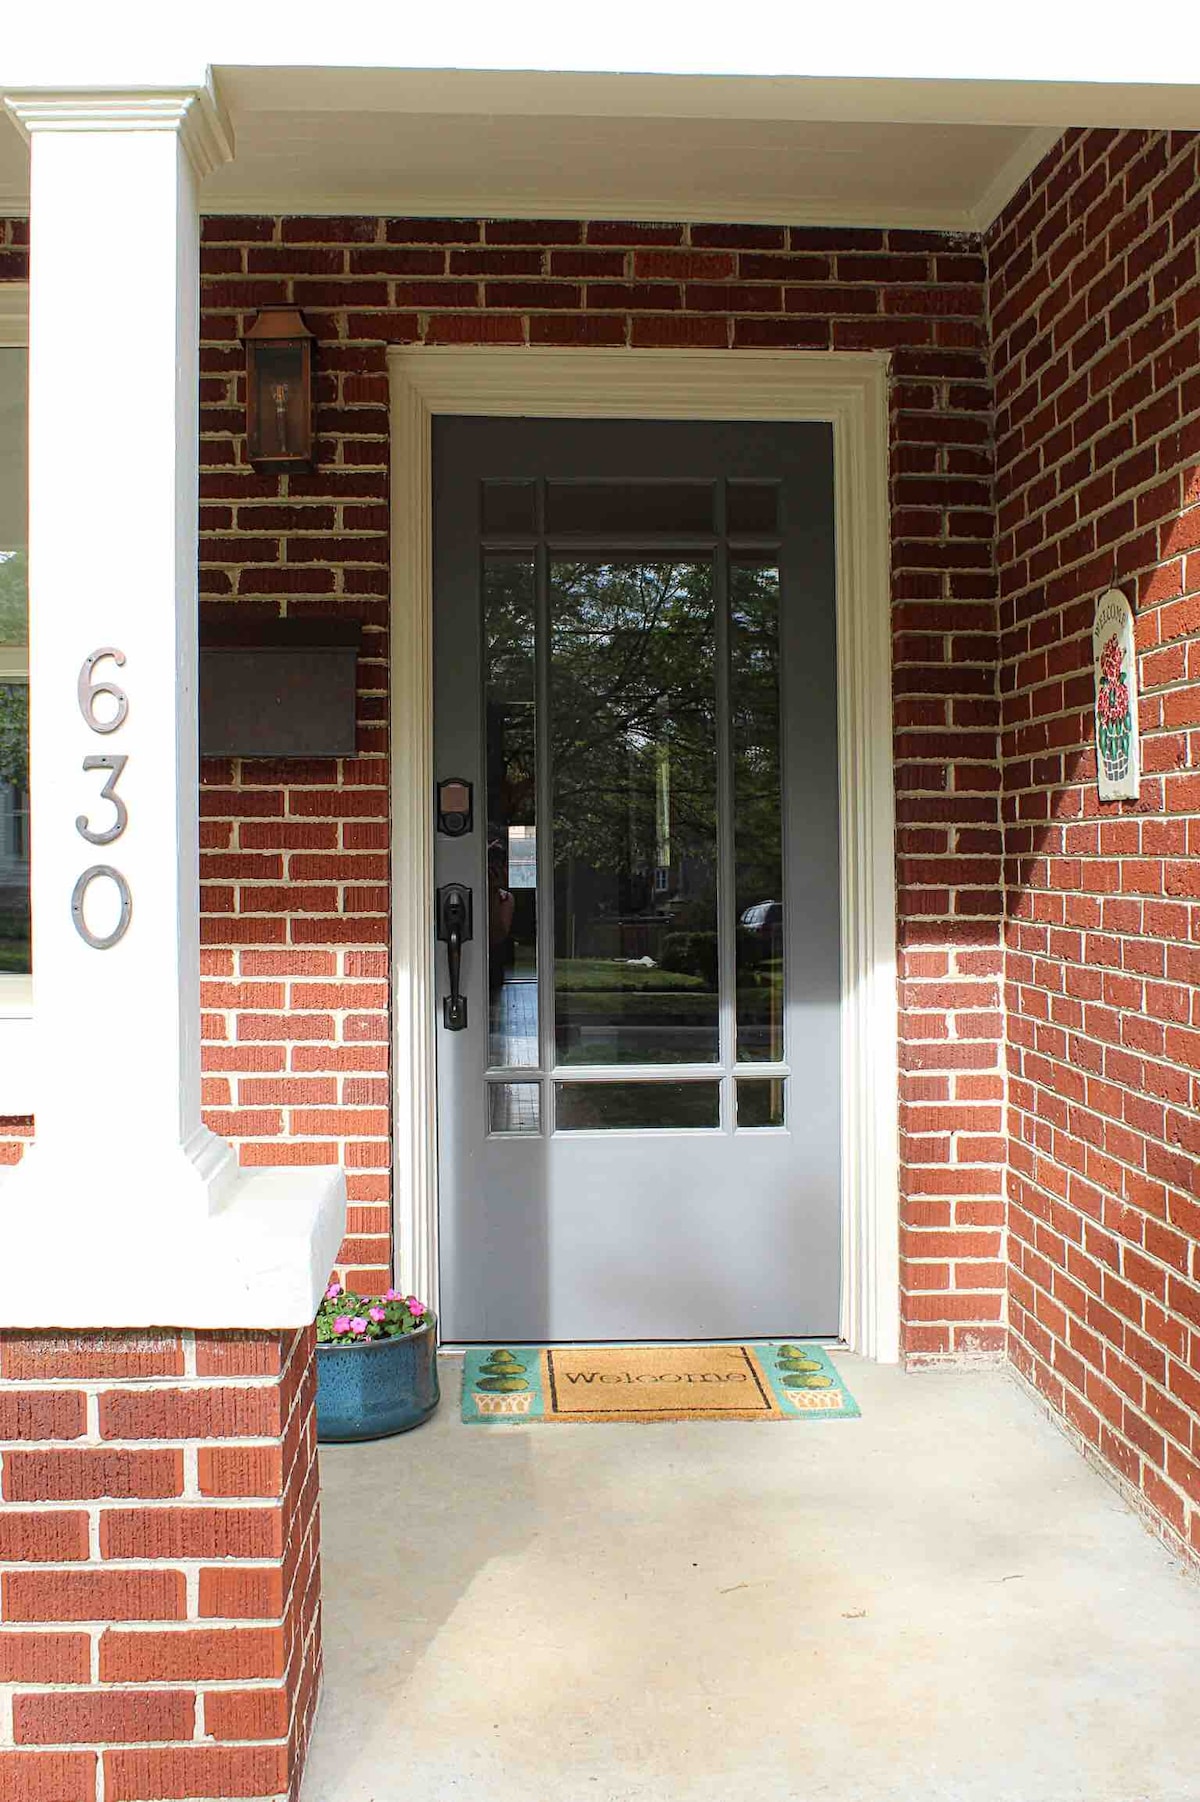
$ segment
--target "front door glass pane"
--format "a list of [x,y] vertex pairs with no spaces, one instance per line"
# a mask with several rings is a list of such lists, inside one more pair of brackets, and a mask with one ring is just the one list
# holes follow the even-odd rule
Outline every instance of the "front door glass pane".
[[739,1079],[736,1083],[736,1124],[739,1129],[777,1127],[784,1126],[784,1109],[785,1079],[759,1078],[751,1080]]
[[730,571],[730,691],[733,758],[734,879],[737,918],[736,1053],[738,1061],[777,1062],[783,1060],[783,874],[780,707],[779,573],[773,564],[733,561]]
[[719,1084],[714,1081],[673,1082],[656,1080],[648,1082],[593,1081],[556,1083],[556,1124],[559,1131],[715,1129],[719,1124]]
[[535,1082],[493,1082],[488,1085],[489,1129],[492,1134],[529,1133],[537,1134],[540,1130],[540,1085]]
[[573,534],[605,537],[615,533],[623,537],[660,534],[712,533],[714,526],[714,485],[710,482],[547,482],[546,529],[553,536]]
[[536,954],[537,902],[535,577],[533,557],[490,554],[484,558],[483,579],[486,704],[487,877],[487,959],[489,998],[489,1064],[493,1067],[537,1067],[539,1060],[537,966]]
[[704,1063],[718,1060],[716,631],[713,560],[594,558],[550,562],[550,734],[553,768],[555,944],[555,1047],[559,1064]]

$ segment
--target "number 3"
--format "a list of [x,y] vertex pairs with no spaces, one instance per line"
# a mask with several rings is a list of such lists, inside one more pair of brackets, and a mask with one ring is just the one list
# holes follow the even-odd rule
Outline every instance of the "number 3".
[[124,830],[128,820],[128,811],[123,799],[115,793],[116,785],[128,760],[127,755],[91,755],[83,759],[83,771],[106,770],[111,772],[101,791],[100,798],[111,802],[115,810],[114,823],[103,832],[89,829],[86,815],[82,814],[76,820],[77,831],[92,845],[106,845],[117,839]]

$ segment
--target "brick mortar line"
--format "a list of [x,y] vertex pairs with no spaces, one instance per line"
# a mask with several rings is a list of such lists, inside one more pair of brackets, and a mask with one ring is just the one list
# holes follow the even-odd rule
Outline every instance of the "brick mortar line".
[[[95,1682],[88,1679],[82,1683],[60,1683],[54,1680],[14,1679],[0,1686],[23,1696],[44,1692],[53,1696],[124,1696],[144,1690],[196,1690],[200,1696],[234,1694],[246,1687],[268,1694],[286,1684],[286,1674],[272,1678],[108,1678]],[[68,1621],[65,1627],[54,1627],[53,1631],[73,1632],[77,1625]],[[5,1633],[16,1633],[22,1622],[4,1626]],[[241,1741],[218,1741],[218,1744],[241,1744]],[[180,1741],[160,1741],[160,1744],[180,1744]],[[216,1631],[222,1631],[222,1624],[216,1621]],[[50,1631],[46,1626],[33,1631]]]
[[[1077,1147],[1145,1177],[1147,1181],[1160,1183],[1164,1190],[1188,1193],[1179,1185],[1150,1175],[1146,1163],[1138,1165],[1127,1159],[1114,1157],[1066,1127],[1050,1126],[1043,1115],[1030,1112],[1014,1102],[1011,1106],[1017,1130],[1014,1135],[1021,1145],[1087,1181],[1117,1205],[1131,1209],[1151,1220],[1158,1218],[1148,1208],[1105,1189],[1104,1184],[1087,1177],[1083,1168],[1067,1164],[1059,1151],[1049,1152],[1032,1138],[1025,1137],[1020,1128],[1027,1127],[1052,1131],[1058,1140],[1066,1141],[1061,1150]],[[1167,1142],[1155,1139],[1123,1122],[1118,1123],[1129,1138],[1139,1141],[1143,1148],[1152,1147],[1162,1150],[1172,1157],[1181,1157],[1190,1162],[1194,1161]],[[1083,1103],[1067,1103],[1068,1108],[1083,1110],[1091,1120],[1106,1120],[1107,1116],[1099,1115],[1093,1107]],[[1134,1250],[1152,1261],[1149,1253],[1144,1252],[1140,1246],[1133,1246]],[[1168,1266],[1172,1275],[1186,1277],[1186,1273]],[[1179,1232],[1168,1220],[1161,1220],[1161,1224]],[[1111,1087],[1120,1087],[1111,1079],[1104,1079]],[[1180,1115],[1187,1115],[1187,1108],[1178,1108]],[[1035,1181],[1035,1187],[1041,1189],[1045,1186]]]
[[[1178,244],[1119,289],[1114,298],[1098,313],[1091,309],[1069,339],[1055,342],[1058,317],[1036,330],[1034,338],[1016,355],[1022,372],[1016,377],[1017,384],[998,405],[997,416],[1008,413],[1036,389],[1036,403],[1030,412],[1000,429],[1000,438],[1023,432],[1028,420],[1054,401],[1055,396],[1085,377],[1090,378],[1092,371],[1118,346],[1125,343],[1175,306],[1180,297],[1188,294],[1197,279],[1193,274],[1159,302],[1149,298],[1147,308],[1114,338],[1106,333],[1103,346],[1079,362],[1070,357],[1071,350],[1099,323],[1108,320],[1113,308],[1144,284],[1152,297],[1153,278],[1178,254]],[[992,340],[1000,381],[1018,366],[1005,352],[1012,333]],[[1061,383],[1043,395],[1039,384],[1061,357],[1067,357],[1070,365]],[[1143,359],[1153,362],[1187,335],[1192,326],[1183,326],[1172,337],[1152,346]],[[1027,369],[1028,354],[1049,339],[1052,348],[1050,358],[1032,370]],[[1143,366],[1139,361],[1120,371],[1110,386],[1116,387]],[[1152,235],[1157,225],[1132,242],[1122,254],[1125,258]],[[1052,294],[1061,284],[1061,276],[1043,292]],[[1068,419],[1056,418],[1055,429],[1061,429]],[[1088,404],[1094,403],[1099,393],[1089,393]],[[1071,305],[1082,296],[1077,293],[1070,295]],[[1021,452],[1026,455],[1033,445],[1024,444]],[[1088,249],[1076,262],[1093,253]]]
[[[34,1511],[47,1514],[95,1510],[100,1518],[118,1511],[148,1515],[174,1510],[192,1517],[203,1511],[269,1513],[287,1508],[287,1496],[233,1498],[213,1496],[179,1497],[87,1497],[72,1501],[64,1498],[0,1503],[0,1515]],[[182,1553],[168,1556],[171,1563],[192,1562],[203,1565],[215,1559],[277,1566],[283,1554]],[[142,1557],[130,1554],[102,1556],[96,1564],[139,1564],[156,1561],[157,1554]],[[37,1568],[88,1569],[93,1560],[36,1560]],[[0,1568],[33,1567],[27,1559],[0,1559]]]
[[[1102,1257],[1087,1249],[1086,1237],[1077,1241],[1066,1236],[1049,1224],[1038,1219],[1027,1205],[1011,1197],[1008,1204],[1010,1211],[1015,1208],[1030,1219],[1043,1235],[1048,1234],[1063,1248],[1075,1250],[1127,1287],[1133,1289],[1142,1302],[1151,1301],[1171,1323],[1178,1323],[1189,1336],[1195,1330],[1188,1320],[1144,1287],[1124,1269],[1114,1271]],[[1046,1251],[1040,1250],[1024,1229],[1010,1228],[1010,1238],[1083,1290],[1086,1286],[1077,1279],[1072,1279],[1066,1262],[1057,1261]],[[1034,1289],[1048,1298],[1084,1331],[1095,1337],[1102,1337],[1063,1300],[1046,1287],[1022,1265],[1017,1272]],[[1164,1358],[1173,1361],[1183,1369],[1187,1369],[1186,1360],[1176,1356],[1150,1334],[1144,1325],[1137,1326],[1123,1314],[1119,1316],[1132,1329],[1159,1346]],[[1131,1247],[1147,1263],[1168,1271],[1171,1277],[1189,1284],[1188,1277],[1173,1266],[1166,1266],[1141,1245]],[[1018,1180],[1048,1200],[1057,1199],[1034,1177],[1015,1171]],[[1116,1239],[1122,1247],[1128,1242],[1121,1239],[1101,1222],[1093,1221],[1090,1216],[1079,1216],[1107,1238]],[[1087,1298],[1101,1303],[1115,1313],[1121,1312],[1103,1301],[1102,1293],[1086,1290]],[[1124,1356],[1123,1350],[1104,1339],[1106,1347]],[[1142,1371],[1142,1375],[1145,1381],[1155,1381],[1155,1386],[1161,1389],[1162,1385]],[[1183,1403],[1176,1403],[1195,1418],[1194,1410],[1188,1409]],[[1133,1208],[1136,1204],[1122,1202],[1120,1205]],[[1169,1397],[1171,1391],[1163,1390]]]
[[[1062,1245],[1073,1247],[1136,1292],[1143,1301],[1150,1301],[1159,1308],[1168,1320],[1179,1323],[1187,1333],[1194,1333],[1194,1327],[1187,1318],[1169,1305],[1166,1299],[1167,1285],[1164,1284],[1164,1298],[1160,1300],[1140,1279],[1136,1278],[1122,1266],[1114,1271],[1106,1260],[1087,1249],[1086,1239],[1078,1242],[1039,1222],[1045,1231],[1049,1231]],[[1174,1266],[1168,1264],[1143,1245],[1135,1245],[1103,1225],[1102,1221],[1093,1221],[1090,1216],[1080,1216],[1089,1224],[1093,1225],[1097,1232],[1116,1240],[1122,1251],[1127,1245],[1147,1264],[1177,1280],[1190,1284],[1189,1276]],[[1051,1291],[1044,1290],[1043,1285],[1023,1267],[1019,1273],[1037,1290],[1045,1294],[1085,1331],[1095,1335],[1095,1329],[1088,1326],[1086,1319],[1081,1318]],[[1010,1235],[1018,1244],[1026,1246],[1035,1256],[1046,1259],[1054,1269],[1062,1271],[1063,1275],[1069,1277],[1070,1273],[1066,1265],[1057,1263],[1022,1232],[1010,1226]],[[1046,1190],[1035,1178],[1018,1173],[1022,1181],[1027,1182],[1034,1190],[1049,1196],[1051,1192]],[[1110,1197],[1122,1206],[1144,1213],[1136,1204],[1122,1201],[1115,1197]],[[1020,1207],[1022,1212],[1028,1212],[1020,1202],[1009,1201],[1009,1208]],[[1089,1298],[1103,1303],[1103,1295],[1095,1294],[1088,1290]],[[1151,1338],[1144,1326],[1133,1329]],[[1175,1361],[1184,1369],[1188,1368],[1186,1362],[1178,1357]],[[1180,1229],[1170,1226],[1170,1222],[1161,1222],[1172,1231],[1178,1233]],[[1165,1347],[1160,1347],[1165,1358],[1172,1357]],[[1147,1219],[1155,1220],[1157,1216],[1145,1215]],[[1164,1389],[1163,1393],[1170,1397],[1171,1391]],[[1154,1380],[1143,1372],[1146,1381]],[[1180,1233],[1180,1237],[1186,1239],[1186,1234]],[[1185,1408],[1186,1413],[1193,1411]],[[1155,1383],[1161,1389],[1162,1385]]]
[[[1157,177],[1141,185],[1131,198],[1123,191],[1131,172],[1150,149],[1149,143],[1112,174],[1107,151],[1079,173],[1039,219],[1022,224],[1056,178],[1058,169],[1048,171],[1040,185],[1030,188],[1022,210],[1016,213],[997,236],[994,225],[984,236],[989,263],[993,254],[1000,258],[996,274],[1001,278],[1032,241],[1036,257],[1014,283],[1010,279],[1000,304],[1010,301],[1053,257],[1057,249],[1079,226],[1085,228],[1085,243],[1063,268],[1064,276],[1102,248],[1110,263],[1109,239],[1121,222],[1145,201],[1149,222],[1145,230],[1120,248],[1118,259],[1124,263],[1131,251],[1172,220],[1187,197],[1182,194],[1156,215],[1152,216],[1153,197],[1172,174],[1196,153],[1194,143],[1184,143],[1173,158],[1169,155]],[[1103,233],[1086,242],[1086,223],[1119,181],[1123,187],[1121,206],[1105,226]],[[1103,161],[1103,188],[1083,212],[1071,208],[1071,197],[1091,180]],[[1057,237],[1041,253],[1036,253],[1036,238],[1065,203],[1069,214]],[[1012,247],[1006,256],[999,256],[1002,240],[1012,233]],[[1179,247],[1173,233],[1165,258],[1175,254]],[[1005,331],[1010,335],[1021,323],[1019,316]],[[1150,136],[1170,139],[1168,132],[1154,132]],[[1082,288],[1071,295],[1072,300],[1088,290]]]
[[[1155,556],[1152,562],[1132,568],[1119,577],[1120,582],[1131,582],[1176,563],[1184,564],[1191,557],[1200,556],[1200,545]],[[1032,628],[1044,625],[1063,610],[1063,603],[1045,605],[1039,609],[1000,627],[1000,637],[1004,639],[1030,632]],[[1000,603],[1001,611],[1016,605],[1027,596],[1035,595],[1055,580],[1102,554],[1094,550],[1090,556],[1056,569],[1047,580],[1032,581],[1009,595]],[[1200,590],[1200,586],[1187,586],[1181,581],[1180,591],[1145,603],[1144,616],[1155,618],[1164,611],[1194,597]],[[1046,644],[1005,654],[1007,664],[1057,648],[1056,642],[1049,640]],[[1146,647],[1138,655],[1146,656],[1171,644],[1190,642],[1185,633],[1177,639],[1162,641]],[[1153,525],[1135,529],[1128,537],[1137,537],[1162,525],[1160,520]],[[1086,635],[1082,632],[1069,634],[1062,642],[1067,644],[1074,643]],[[1078,597],[1071,597],[1069,604],[1078,604]],[[1183,463],[1178,466],[1181,472],[1189,465]],[[1118,545],[1126,540],[1113,541]],[[1195,511],[1190,506],[1185,512]]]
[[[1161,301],[1150,300],[1146,310],[1114,337],[1106,334],[1102,347],[1077,363],[1069,353],[1100,320],[1107,320],[1114,307],[1145,283],[1152,291],[1153,277],[1175,258],[1181,246],[1175,245],[1131,282],[1127,281],[1100,314],[1091,311],[1069,339],[1055,343],[1055,320],[1039,330],[1030,344],[1018,354],[1023,368],[1018,383],[997,407],[998,438],[1023,432],[1030,418],[1054,402],[1055,397],[1087,376],[1089,394],[1076,412],[1086,411],[1105,390],[1092,393],[1090,379],[1093,370],[1119,346],[1130,341],[1154,321],[1173,309],[1180,297],[1188,294],[1198,278],[1191,276]],[[1148,360],[1151,364],[1181,342],[1194,328],[1190,323],[1147,351],[1141,361],[1133,363],[1114,377],[1111,387],[1116,387],[1136,373]],[[1040,385],[1043,378],[1064,355],[1069,359],[1069,368],[1059,385],[1043,394]],[[1050,359],[1028,372],[1024,367],[1028,352],[1046,339],[1053,345]],[[1036,405],[1018,420],[1000,426],[999,415],[1009,413],[1036,389]],[[993,341],[996,353],[1005,373],[1015,365],[1004,361],[1004,343]],[[1124,255],[1147,241],[1157,225],[1130,245]],[[1056,416],[1054,430],[1059,430],[1077,415]],[[1022,443],[1022,455],[1034,448],[1034,442]],[[1061,275],[1046,292],[1053,292],[1062,281]],[[1009,492],[1023,493],[1028,484]],[[1081,295],[1071,294],[1072,305]],[[1092,253],[1086,250],[1076,262]]]
[[[1089,522],[1096,523],[1109,513],[1126,504],[1135,505],[1141,497],[1157,488],[1174,473],[1180,474],[1190,466],[1188,459],[1184,458],[1164,471],[1157,468],[1152,476],[1141,483],[1122,489],[1094,510],[1080,516],[1057,532],[1041,537],[1036,544],[999,562],[996,573],[1003,574],[1068,538]],[[1036,591],[1047,586],[1050,581],[1111,552],[1115,564],[1120,547],[1150,532],[1157,532],[1167,518],[1182,519],[1200,506],[1200,500],[1183,505],[1175,515],[1165,513],[1158,518],[1140,523],[1135,519],[1131,527],[1107,544],[1094,546],[1088,552],[1066,563],[1057,563],[1045,577],[1030,581],[1022,588],[1003,598],[1001,606],[1012,603],[1016,595]],[[1148,438],[1127,454],[1134,455],[1145,449],[1156,448],[1179,429],[1177,422],[1152,438]],[[1161,569],[1164,557],[1156,554],[1152,562],[1124,574],[1120,579],[1129,580],[1144,571]],[[1166,555],[1166,561],[1182,560],[1189,554],[1195,554],[1198,547],[1190,546]],[[1071,452],[1072,457],[1093,446],[1103,432]],[[1031,619],[1049,617],[1061,609],[1048,605],[1041,614],[1031,615]],[[1039,519],[1052,509],[1055,503],[1050,503],[1027,518]],[[1078,494],[1078,483],[1070,491]],[[1114,462],[1106,467],[1116,470]]]
[[[21,1378],[4,1376],[4,1392],[71,1389],[91,1396],[137,1389],[138,1394],[182,1388],[184,1393],[192,1394],[211,1389],[226,1391],[267,1389],[280,1384],[283,1373],[275,1375],[260,1373],[241,1375],[192,1375],[187,1372],[169,1375],[165,1373],[133,1377],[116,1376],[108,1378],[63,1376],[27,1377]],[[249,1438],[262,1442],[273,1442],[275,1435],[260,1434]],[[138,1329],[95,1329],[100,1332],[138,1331]],[[35,1337],[45,1329],[28,1329],[29,1335]],[[188,1435],[174,1443],[188,1442]],[[196,1443],[208,1443],[207,1438]]]
[[[1194,1067],[1176,1062],[1165,1052],[1132,1050],[1123,1043],[1096,1037],[1082,1027],[1067,1027],[1051,1020],[1030,1022],[1035,1027],[1044,1026],[1068,1039],[1081,1038],[1105,1050],[1111,1049],[1151,1064],[1157,1068],[1179,1073],[1186,1077],[1190,1085],[1200,1074]],[[1041,1057],[1059,1071],[1072,1071],[1080,1069],[1068,1059],[1037,1046],[1018,1046],[1017,1050]],[[1085,1076],[1093,1080],[1102,1080],[1122,1094],[1145,1100],[1148,1091],[1132,1088],[1119,1078],[1104,1076],[1100,1072],[1084,1071]],[[1133,1136],[1142,1138],[1147,1144],[1161,1144],[1164,1150],[1172,1151],[1168,1142],[1157,1140],[1133,1128],[1125,1127]],[[1200,1031],[1193,1023],[1178,1023],[1178,1030],[1195,1033]],[[1193,1165],[1197,1161],[1193,1155],[1174,1149],[1172,1155],[1186,1157]],[[1175,1111],[1185,1115],[1188,1110],[1184,1105],[1164,1102],[1162,1106],[1175,1106]],[[1018,1108],[1024,1118],[1040,1118]],[[1127,1013],[1127,1017],[1141,1019],[1144,1014]],[[1054,1093],[1065,1100],[1062,1089],[1056,1089]],[[1045,1088],[1045,1083],[1035,1082],[1034,1087]],[[1160,1105],[1151,1094],[1150,1099],[1154,1105]],[[1124,1159],[1114,1159],[1119,1163],[1125,1163]],[[1107,1120],[1109,1116],[1097,1116]]]
[[[1001,261],[998,272],[1000,276],[1031,241],[1036,249],[1037,237],[1064,204],[1068,214],[1058,234],[1002,297],[1002,304],[1025,286],[1078,226],[1086,227],[1087,220],[1119,181],[1122,185],[1122,203],[1101,234],[1088,243],[1062,268],[1064,276],[1103,246],[1105,256],[1111,262],[1108,242],[1116,226],[1145,200],[1148,216],[1152,213],[1153,197],[1176,170],[1196,153],[1194,143],[1184,143],[1172,158],[1168,152],[1162,169],[1153,179],[1140,185],[1136,194],[1129,198],[1124,190],[1137,163],[1148,154],[1155,139],[1169,139],[1172,134],[1166,131],[1151,131],[1149,141],[1113,174],[1107,149],[1075,177],[1038,219],[1024,223],[1040,197],[1046,195],[1061,169],[1061,160],[1036,187],[1030,187],[1021,212],[1016,212],[997,237],[995,225],[983,236],[989,253],[997,253],[1004,236],[1013,234],[1012,249]],[[1119,259],[1124,262],[1130,252],[1165,224],[1170,225],[1187,196],[1181,195],[1167,208],[1151,217],[1146,230],[1120,248]],[[1083,212],[1073,210],[1070,198],[1091,180],[1099,166],[1103,167],[1102,191]],[[1172,241],[1163,259],[1175,254],[1179,247],[1172,230]],[[1009,334],[1020,325],[1020,317],[1007,330]],[[1026,308],[1022,316],[1027,318],[1030,308]]]
[[[1134,1403],[1123,1388],[1079,1349],[1075,1342],[1061,1339],[1039,1319],[1036,1311],[1017,1300],[1014,1305],[1044,1333],[1054,1347],[1063,1349],[1095,1376],[1144,1422],[1149,1431],[1161,1437],[1166,1450],[1177,1444],[1170,1430],[1154,1421],[1144,1402]],[[1048,1364],[1035,1350],[1034,1355],[1055,1378],[1068,1388],[1126,1444],[1136,1453],[1139,1462],[1159,1474],[1161,1480],[1175,1490],[1190,1509],[1197,1505],[1170,1473],[1165,1463],[1159,1464],[1131,1439],[1123,1427],[1114,1426],[1085,1392],[1080,1390],[1058,1365]],[[1132,1360],[1124,1358],[1127,1368],[1138,1372],[1158,1395],[1173,1400],[1169,1392],[1149,1378]],[[1065,1311],[1062,1303],[1031,1283],[1038,1295],[1044,1295],[1059,1311]],[[1033,1350],[1027,1335],[1018,1327],[1013,1327],[1018,1337]],[[1085,1329],[1093,1337],[1097,1337],[1093,1330]]]
[[3,1749],[34,1754],[44,1753],[154,1751],[168,1755],[177,1750],[187,1750],[199,1745],[207,1750],[220,1752],[286,1746],[291,1734],[284,1734],[277,1737],[233,1740],[198,1734],[192,1740],[119,1740],[96,1738],[85,1740],[45,1742],[40,1740],[6,1744]]
[[[0,1515],[35,1512],[47,1514],[94,1511],[99,1515],[119,1509],[141,1512],[155,1508],[174,1507],[194,1514],[197,1510],[225,1503],[236,1508],[247,1508],[254,1504],[283,1505],[283,1496],[235,1498],[184,1494],[171,1497],[131,1497],[35,1498],[25,1501],[0,1501]],[[90,1558],[85,1560],[57,1560],[65,1568],[83,1568],[93,1562],[108,1562]],[[6,1564],[28,1566],[29,1560],[0,1560],[0,1569]],[[254,1562],[279,1562],[268,1556]]]

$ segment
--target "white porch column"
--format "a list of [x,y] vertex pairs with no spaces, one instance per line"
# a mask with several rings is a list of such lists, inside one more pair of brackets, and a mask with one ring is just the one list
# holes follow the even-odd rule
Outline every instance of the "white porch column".
[[[337,1250],[339,1179],[325,1172],[241,1174],[232,1149],[200,1124],[197,739],[198,178],[232,152],[209,94],[181,92],[26,94],[6,100],[31,142],[30,465],[32,884],[36,1074],[35,1146],[0,1194],[0,1270],[36,1234],[55,1236],[55,1269],[87,1247],[89,1312],[56,1323],[142,1324],[130,1305],[141,1288],[159,1289],[148,1317],[168,1324],[285,1326],[312,1317],[308,1291],[322,1280]],[[101,1284],[121,1300],[98,1320]],[[233,1283],[220,1272],[229,1260],[242,1274]]]

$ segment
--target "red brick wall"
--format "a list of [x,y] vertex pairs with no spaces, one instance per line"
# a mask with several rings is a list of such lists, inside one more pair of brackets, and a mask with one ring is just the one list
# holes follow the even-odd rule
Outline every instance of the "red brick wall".
[[[203,775],[206,1118],[253,1162],[344,1162],[352,1209],[340,1270],[353,1285],[381,1288],[389,1279],[387,923],[387,344],[418,341],[887,350],[892,366],[892,494],[902,1010],[904,1277],[908,1351],[915,1359],[997,1353],[1002,1345],[1002,1087],[999,1004],[1001,893],[991,495],[993,460],[983,264],[978,241],[923,232],[705,225],[375,219],[208,218],[203,231],[201,598],[252,615],[338,613],[364,622],[357,758],[304,765],[208,764]],[[259,306],[295,302],[316,332],[318,462],[309,477],[256,476],[245,461],[241,335]]]
[[[1200,1550],[1200,739],[1200,178],[1195,134],[1069,132],[1003,214],[989,237],[997,418],[1006,864],[1012,1358],[1083,1437],[1156,1513],[1164,1531]],[[1137,614],[1144,779],[1139,803],[1099,804],[1095,784],[1090,630],[1097,595],[1115,582],[1133,599]]]
[[[211,768],[204,800],[209,1122],[256,1160],[345,1158],[354,1216],[344,1257],[351,1281],[382,1282],[386,1255],[386,1022],[381,951],[386,929],[386,345],[400,341],[889,350],[893,369],[893,535],[904,1021],[905,1239],[909,1350],[922,1356],[997,1349],[1001,1342],[1000,849],[995,744],[990,401],[984,339],[983,266],[977,243],[928,233],[612,223],[216,218],[205,221],[201,579],[206,596],[274,614],[334,609],[360,617],[366,628],[359,758],[343,766]],[[298,303],[317,334],[319,468],[308,478],[255,477],[244,462],[240,336],[258,306]]]
[[121,1802],[202,1796],[295,1797],[316,1700],[320,1663],[317,1474],[315,1454],[313,1333],[146,1333],[0,1334],[0,1798],[36,1802]]

